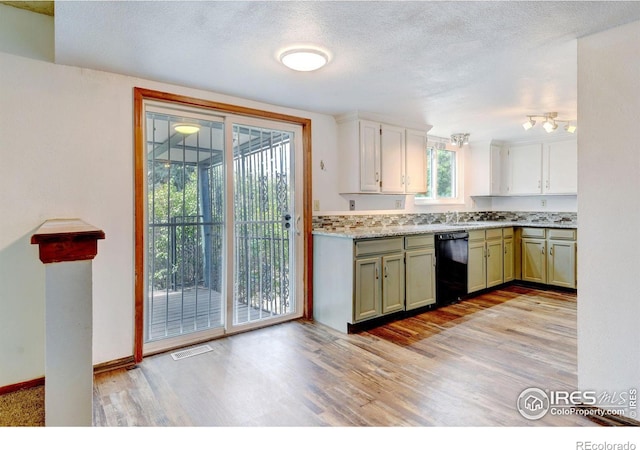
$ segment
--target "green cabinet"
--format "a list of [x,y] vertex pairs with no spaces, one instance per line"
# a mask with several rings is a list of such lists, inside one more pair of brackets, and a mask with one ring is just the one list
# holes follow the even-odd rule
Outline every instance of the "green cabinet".
[[576,264],[577,245],[576,242],[576,230],[572,229],[549,229],[547,242],[548,252],[547,283],[553,285],[575,289],[577,287]]
[[575,289],[577,287],[576,272],[577,233],[575,229],[556,229],[530,228],[524,227],[522,231],[522,280],[532,282],[553,285]]
[[515,259],[514,236],[514,232],[513,228],[509,227],[503,229],[503,281],[506,283],[511,281],[515,279]]
[[376,239],[356,241],[355,246],[354,277],[355,282],[354,295],[353,322],[359,322],[395,312],[404,310],[404,292],[405,288],[403,238],[399,238]]
[[469,232],[468,250],[467,279],[467,288],[469,294],[486,288],[486,276],[487,272],[486,257],[485,234],[485,230],[475,230]]
[[[513,228],[497,228],[484,230],[473,230],[469,232],[468,257],[468,294],[484,289],[497,286],[513,279]],[[508,239],[506,248],[503,233]],[[505,267],[508,272],[508,276],[505,280]]]
[[426,235],[409,236],[405,237],[405,247],[406,251],[405,256],[406,263],[405,270],[406,274],[405,303],[405,309],[410,310],[436,303],[435,290],[435,255],[434,238],[432,234]]

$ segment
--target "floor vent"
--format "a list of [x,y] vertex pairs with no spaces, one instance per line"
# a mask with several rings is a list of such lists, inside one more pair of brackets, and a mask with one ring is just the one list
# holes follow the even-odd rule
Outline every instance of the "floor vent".
[[172,353],[171,355],[174,360],[179,360],[205,353],[214,350],[208,345],[199,346],[187,349]]

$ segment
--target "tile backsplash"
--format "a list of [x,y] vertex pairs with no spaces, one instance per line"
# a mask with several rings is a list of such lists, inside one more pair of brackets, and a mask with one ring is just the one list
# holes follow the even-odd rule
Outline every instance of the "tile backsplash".
[[[451,218],[452,213],[414,213],[412,214],[381,214],[359,215],[321,215],[313,217],[313,229],[337,230],[370,227],[437,224],[447,222],[447,218]],[[577,212],[545,212],[535,211],[531,212],[511,211],[493,211],[481,212],[475,211],[473,212],[459,212],[458,217],[458,222],[479,221],[512,221],[536,223],[552,223],[577,224]]]

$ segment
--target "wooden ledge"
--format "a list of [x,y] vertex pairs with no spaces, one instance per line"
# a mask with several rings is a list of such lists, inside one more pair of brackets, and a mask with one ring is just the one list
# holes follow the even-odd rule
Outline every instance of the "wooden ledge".
[[64,262],[68,261],[89,260],[93,259],[97,254],[97,240],[105,238],[105,232],[99,229],[78,219],[52,219],[45,222],[36,232],[31,238],[31,244],[39,244],[39,258],[44,263]]

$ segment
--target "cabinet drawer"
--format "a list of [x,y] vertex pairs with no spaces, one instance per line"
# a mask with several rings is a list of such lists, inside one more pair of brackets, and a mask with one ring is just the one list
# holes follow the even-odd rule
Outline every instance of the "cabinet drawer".
[[424,235],[406,236],[405,239],[405,249],[411,249],[423,247],[434,247],[434,237],[432,233],[428,235]]
[[356,241],[355,246],[355,255],[356,257],[373,254],[393,252],[403,252],[403,237],[398,237],[396,238],[386,238],[366,240]]
[[514,231],[512,227],[507,227],[509,228],[503,228],[503,237],[506,238],[512,238],[514,234]]
[[548,229],[548,239],[571,240],[576,240],[576,236],[577,234],[575,229]]
[[497,239],[502,238],[502,230],[503,229],[500,228],[496,229],[487,229],[486,232],[486,240]]
[[535,238],[545,238],[546,236],[546,230],[543,228],[541,228],[523,227],[522,230],[522,237]]
[[472,230],[468,232],[469,234],[469,241],[472,241],[485,240],[485,230]]

